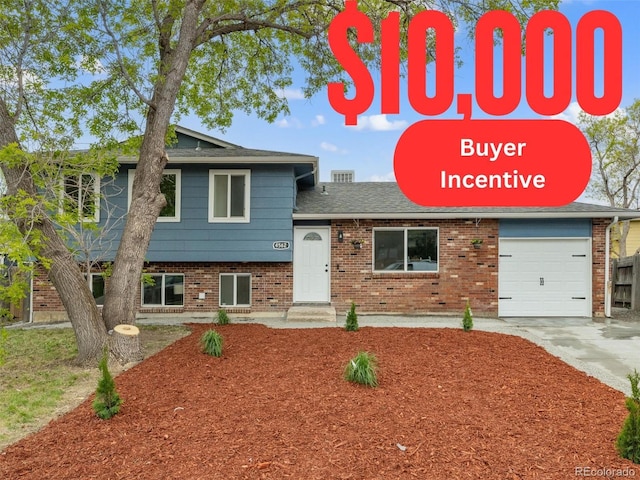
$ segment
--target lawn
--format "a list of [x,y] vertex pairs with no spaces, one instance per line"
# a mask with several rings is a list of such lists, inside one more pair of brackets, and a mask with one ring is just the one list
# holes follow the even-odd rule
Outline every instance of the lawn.
[[[387,479],[391,478],[460,479],[574,478],[578,472],[640,472],[640,467],[618,457],[614,443],[626,414],[623,394],[555,358],[538,346],[517,336],[453,329],[380,328],[366,327],[352,333],[339,328],[277,330],[254,324],[233,324],[214,327],[225,339],[223,356],[216,358],[201,353],[199,340],[207,325],[193,325],[193,333],[116,377],[117,390],[124,401],[120,414],[108,421],[99,420],[92,411],[90,399],[37,433],[7,448],[0,457],[0,478],[129,479],[283,479]],[[342,376],[347,363],[359,350],[374,353],[379,363],[377,388],[348,383]]]

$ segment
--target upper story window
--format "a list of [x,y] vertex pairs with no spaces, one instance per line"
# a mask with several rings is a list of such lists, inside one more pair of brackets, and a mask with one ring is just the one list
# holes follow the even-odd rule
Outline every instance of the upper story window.
[[434,228],[380,228],[373,231],[374,242],[373,251],[374,271],[385,272],[395,271],[406,272],[422,271],[427,272],[438,272],[438,229]]
[[96,174],[89,173],[76,176],[64,176],[64,182],[61,203],[61,211],[73,215],[78,215],[78,221],[99,222],[100,218],[100,179]]
[[[161,193],[165,196],[166,204],[161,211],[158,218],[158,222],[180,222],[181,204],[181,170],[177,169],[167,169],[163,171],[163,175],[160,186]],[[130,203],[132,195],[132,189],[135,176],[135,170],[129,170],[128,185],[129,193],[128,197]]]
[[250,222],[250,170],[209,170],[209,222]]

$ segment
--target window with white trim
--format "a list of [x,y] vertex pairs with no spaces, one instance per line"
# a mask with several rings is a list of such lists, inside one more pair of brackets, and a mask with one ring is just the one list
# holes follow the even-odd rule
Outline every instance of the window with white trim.
[[86,173],[75,176],[65,176],[63,182],[63,187],[61,193],[61,213],[65,213],[77,216],[79,221],[92,222],[99,222],[100,218],[100,177],[96,174],[90,173]]
[[[166,204],[161,211],[157,220],[159,222],[180,222],[181,206],[181,169],[164,169],[160,187],[161,193],[165,196]],[[128,201],[130,206],[132,195],[133,182],[135,177],[135,168],[128,171]]]
[[209,199],[208,216],[209,222],[250,222],[250,170],[209,170]]
[[438,272],[438,228],[378,228],[373,230],[373,270],[379,272],[414,272],[418,271],[427,272]]
[[242,274],[234,273],[232,274],[220,274],[219,289],[219,305],[222,307],[247,307],[251,305],[251,274]]
[[146,281],[142,283],[142,305],[148,307],[182,307],[184,304],[184,274],[167,274],[150,274],[145,276],[152,282]]

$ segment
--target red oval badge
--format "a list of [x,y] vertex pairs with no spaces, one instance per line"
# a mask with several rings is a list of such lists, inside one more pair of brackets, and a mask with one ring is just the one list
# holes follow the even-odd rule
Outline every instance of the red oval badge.
[[460,207],[483,206],[507,207],[514,206],[540,207],[565,205],[575,200],[582,194],[588,183],[592,167],[591,152],[586,138],[575,125],[561,120],[424,120],[411,125],[400,137],[394,153],[394,171],[399,187],[408,198],[419,205]]

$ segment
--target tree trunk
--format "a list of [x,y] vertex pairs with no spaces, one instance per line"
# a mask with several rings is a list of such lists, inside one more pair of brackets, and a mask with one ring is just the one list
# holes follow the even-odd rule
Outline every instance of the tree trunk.
[[627,242],[627,238],[630,228],[630,222],[631,221],[628,220],[619,222],[618,226],[619,234],[618,244],[619,248],[619,258],[623,258],[627,256],[627,247],[626,249]]
[[110,349],[113,357],[124,366],[132,361],[140,361],[144,358],[140,347],[139,334],[139,329],[132,325],[122,324],[116,326],[113,330]]
[[144,135],[132,189],[132,197],[124,228],[112,271],[103,309],[103,315],[107,328],[111,329],[120,324],[135,324],[142,270],[152,233],[158,216],[165,203],[164,197],[160,191],[160,184],[167,159],[165,149],[167,133],[177,96],[184,77],[191,54],[195,46],[198,17],[202,8],[201,2],[187,1],[184,7],[184,13],[180,25],[180,32],[175,44],[165,45],[160,41],[160,70],[148,111]]
[[[37,203],[32,209],[34,222],[20,218],[13,218],[10,211],[10,216],[17,225],[23,235],[33,235],[34,231],[40,234],[41,240],[38,255],[50,261],[49,277],[60,297],[74,329],[78,348],[77,363],[82,364],[97,363],[107,342],[107,332],[90,290],[78,265],[41,204]],[[39,196],[28,166],[11,167],[3,163],[1,167],[5,177],[8,195],[13,195],[22,190],[35,200]],[[13,121],[4,103],[0,98],[0,149],[12,144],[19,144]]]

